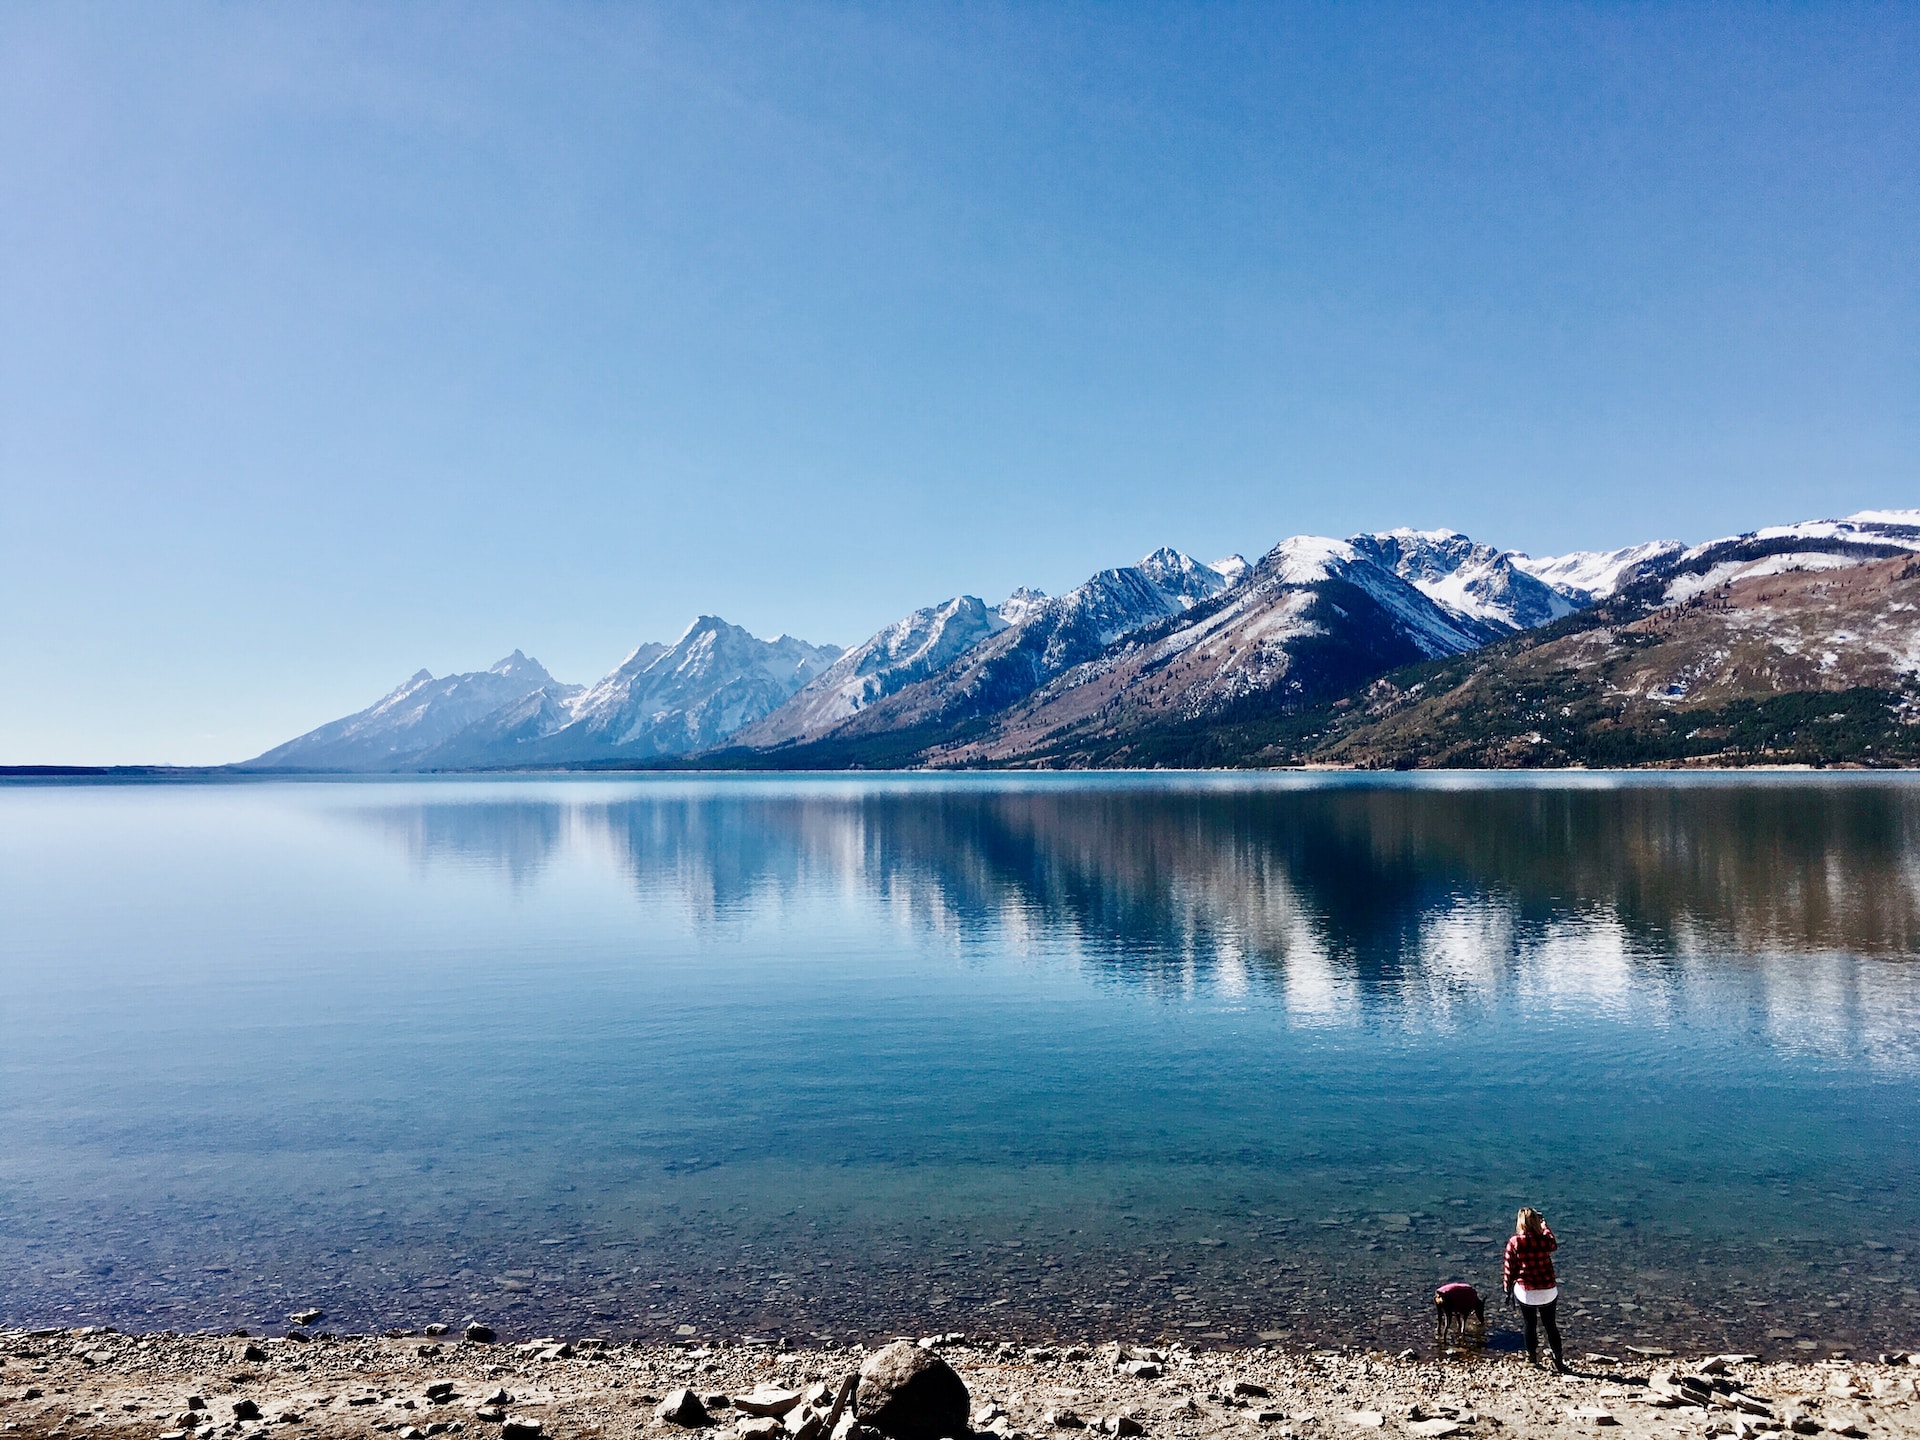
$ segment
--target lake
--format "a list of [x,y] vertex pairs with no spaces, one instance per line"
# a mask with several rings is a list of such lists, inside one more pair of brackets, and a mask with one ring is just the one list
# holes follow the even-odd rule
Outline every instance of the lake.
[[0,785],[0,1320],[158,1329],[277,1329],[310,1304],[339,1332],[483,1319],[510,1338],[545,1333],[860,1338],[954,1330],[1019,1337],[1420,1344],[1435,1284],[1465,1278],[1497,1298],[1500,1250],[1518,1204],[1539,1205],[1557,1230],[1569,1351],[1716,1345],[1778,1355],[1920,1344],[1920,780],[1864,775],[1449,777],[1055,776],[626,778]]

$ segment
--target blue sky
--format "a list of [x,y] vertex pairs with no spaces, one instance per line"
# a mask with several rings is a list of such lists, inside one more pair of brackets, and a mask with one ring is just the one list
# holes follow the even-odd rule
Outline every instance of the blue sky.
[[1920,10],[1893,6],[969,5],[9,6],[0,11],[0,715],[0,762],[233,760],[371,700],[416,668],[475,669],[518,645],[575,681],[710,611],[762,632],[850,644],[916,604],[1034,584],[1052,591],[1167,542],[1207,558],[1301,533],[1440,524],[1538,554],[1920,502]]

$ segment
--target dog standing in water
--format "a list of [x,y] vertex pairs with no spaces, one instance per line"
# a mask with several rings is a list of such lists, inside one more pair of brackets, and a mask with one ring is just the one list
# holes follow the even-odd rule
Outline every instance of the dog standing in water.
[[1465,1340],[1468,1316],[1476,1320],[1480,1337],[1484,1340],[1486,1332],[1485,1303],[1473,1285],[1455,1282],[1441,1286],[1434,1295],[1435,1343],[1441,1343],[1450,1336]]

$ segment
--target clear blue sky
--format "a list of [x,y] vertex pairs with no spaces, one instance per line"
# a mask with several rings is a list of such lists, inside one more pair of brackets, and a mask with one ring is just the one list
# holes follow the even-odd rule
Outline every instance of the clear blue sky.
[[475,669],[519,645],[566,679],[592,680],[640,640],[672,638],[697,612],[840,644],[948,594],[1060,587],[1167,542],[1206,558],[1300,533],[1439,524],[1540,554],[1920,501],[1920,8],[1910,6],[1024,5],[15,5],[0,17],[0,762],[233,760],[371,700],[416,668]]

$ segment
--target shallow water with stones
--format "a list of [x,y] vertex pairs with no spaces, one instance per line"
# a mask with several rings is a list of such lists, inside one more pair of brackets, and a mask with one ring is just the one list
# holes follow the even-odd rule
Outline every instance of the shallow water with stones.
[[481,1317],[507,1333],[831,1335],[929,1332],[1419,1343],[1433,1284],[1460,1277],[1492,1294],[1513,1209],[1538,1204],[1562,1236],[1563,1319],[1572,1348],[1725,1346],[1782,1356],[1920,1343],[1920,783],[1902,776],[1579,777],[694,777],[0,786],[0,1135],[0,1320],[155,1328],[270,1328],[311,1304],[334,1330],[375,1330]]

